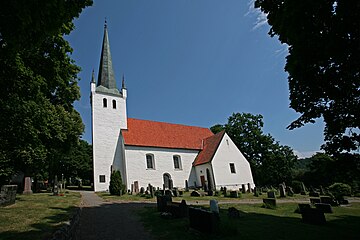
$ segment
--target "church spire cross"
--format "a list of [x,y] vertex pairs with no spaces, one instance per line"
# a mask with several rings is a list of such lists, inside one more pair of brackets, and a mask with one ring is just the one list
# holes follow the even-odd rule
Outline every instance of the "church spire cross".
[[112,64],[112,60],[111,56],[109,40],[108,36],[107,23],[106,19],[105,18],[104,31],[103,42],[102,47],[100,63],[99,69],[98,82],[97,86],[101,86],[105,87],[109,89],[116,89],[116,83]]
[[94,68],[92,71],[92,75],[91,82],[94,83],[95,83],[95,77]]

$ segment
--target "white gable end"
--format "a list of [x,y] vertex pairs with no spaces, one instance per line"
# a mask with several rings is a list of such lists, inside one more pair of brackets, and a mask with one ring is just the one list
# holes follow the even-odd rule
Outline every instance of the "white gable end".
[[[249,162],[246,159],[228,135],[225,133],[212,160],[212,168],[215,180],[216,188],[221,188],[219,187],[225,186],[229,189],[237,189],[241,188],[241,184],[245,184],[247,188],[247,183],[250,183],[251,187],[254,188],[254,183]],[[235,173],[231,171],[230,164],[233,164]]]

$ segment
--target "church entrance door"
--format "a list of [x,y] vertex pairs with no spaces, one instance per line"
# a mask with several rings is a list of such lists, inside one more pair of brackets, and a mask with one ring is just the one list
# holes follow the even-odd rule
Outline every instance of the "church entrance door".
[[168,173],[164,173],[163,175],[164,187],[168,189],[172,187],[172,185],[171,180],[172,182],[171,175]]
[[201,186],[204,187],[205,185],[205,176],[203,175],[200,176]]

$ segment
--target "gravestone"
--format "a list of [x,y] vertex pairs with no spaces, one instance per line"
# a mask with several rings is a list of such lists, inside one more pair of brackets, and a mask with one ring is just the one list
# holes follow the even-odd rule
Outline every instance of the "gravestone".
[[208,190],[208,194],[206,195],[210,196],[213,196],[214,194],[213,190]]
[[325,213],[333,213],[332,208],[330,204],[320,203],[316,203],[315,205],[316,209],[320,209],[319,210]]
[[312,204],[321,203],[321,202],[320,198],[310,198],[310,203]]
[[166,189],[164,195],[167,196],[171,197],[172,198],[174,196],[172,190],[167,189],[167,191]]
[[179,195],[179,193],[178,188],[175,188],[172,190],[173,194],[174,197],[178,197]]
[[225,187],[223,187],[223,193],[224,197],[227,197],[227,188]]
[[303,182],[302,181],[300,185],[301,189],[300,194],[302,195],[306,195],[306,190],[305,186]]
[[228,217],[231,218],[236,219],[240,218],[240,211],[234,207],[230,207],[229,209],[228,207]]
[[320,194],[319,193],[314,191],[315,190],[313,190],[309,192],[309,196],[312,197],[320,197]]
[[254,195],[255,197],[259,197],[259,195],[257,187],[254,187]]
[[286,189],[287,195],[291,197],[294,196],[294,192],[292,188],[292,187],[287,186]]
[[31,183],[32,185],[31,178],[29,177],[25,177],[24,184],[24,189],[23,194],[31,194],[33,193],[31,189]]
[[239,196],[238,197],[238,192],[236,191],[230,191],[230,198],[238,198]]
[[321,203],[330,204],[332,206],[338,206],[338,204],[332,197],[328,196],[322,196],[320,197],[320,201]]
[[279,186],[280,194],[280,198],[285,198],[286,196],[285,188],[284,184],[280,184]]
[[251,186],[249,182],[247,185],[248,188],[247,191],[249,193],[251,193]]
[[171,196],[170,197],[168,196],[157,196],[157,208],[159,212],[165,212],[166,210],[167,204],[172,201]]
[[246,193],[245,184],[242,184],[242,193]]
[[276,195],[274,191],[270,191],[268,192],[267,193],[267,197],[270,198],[274,198],[275,200],[276,196]]
[[131,194],[135,193],[134,192],[134,184],[131,184]]
[[208,188],[206,182],[203,187],[203,189],[206,193],[208,190]]
[[194,190],[194,191],[191,192],[190,196],[195,197],[200,197],[201,195],[199,192]]
[[138,194],[139,192],[139,185],[138,181],[134,181],[134,190],[135,194]]
[[276,208],[276,199],[274,198],[264,198],[263,201],[265,207],[268,208],[272,209]]
[[144,194],[145,190],[144,187],[141,187],[140,190],[140,194]]
[[189,181],[185,180],[185,192],[188,192],[189,190],[188,182]]
[[215,214],[219,215],[219,208],[217,200],[212,199],[211,201],[210,199],[210,211],[215,213]]
[[320,225],[325,224],[326,222],[325,216],[323,212],[318,209],[314,208],[305,208],[301,213],[302,217],[302,221],[305,223]]
[[211,233],[217,230],[218,226],[219,220],[215,213],[198,208],[189,207],[189,219],[190,227],[205,233]]
[[311,208],[310,204],[300,204],[302,203],[298,204],[298,207],[296,211],[294,212],[299,213],[301,213],[305,210],[303,209],[307,209]]
[[153,198],[154,196],[154,188],[153,187],[149,182],[148,186],[150,197]]
[[0,198],[0,206],[7,206],[13,204],[15,204],[16,199],[17,185],[4,185],[1,187]]
[[171,179],[169,179],[169,189],[173,189],[173,180]]

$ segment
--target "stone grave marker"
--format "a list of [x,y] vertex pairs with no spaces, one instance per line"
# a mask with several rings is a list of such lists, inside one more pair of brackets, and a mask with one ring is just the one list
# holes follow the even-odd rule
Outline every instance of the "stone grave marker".
[[251,186],[249,182],[247,185],[248,188],[247,191],[249,193],[251,193]]
[[205,233],[211,233],[217,230],[219,221],[219,219],[216,215],[216,214],[210,211],[207,211],[199,208],[189,207],[189,219],[190,227]]
[[286,193],[284,184],[280,184],[279,186],[280,194],[280,198],[285,198],[286,197]]
[[134,190],[135,194],[138,194],[139,192],[139,185],[138,181],[134,181]]
[[287,195],[291,197],[294,196],[294,192],[292,188],[292,187],[287,186],[286,189]]
[[200,197],[201,195],[199,192],[194,190],[194,191],[191,192],[190,196],[195,197]]
[[131,187],[131,194],[135,193],[134,192],[134,184],[132,182]]
[[210,211],[215,213],[215,214],[219,215],[219,208],[217,200],[213,199],[211,200],[210,201]]
[[276,208],[276,199],[274,198],[265,198],[264,197],[263,202],[266,208],[268,208],[272,209]]
[[188,180],[185,180],[185,192],[188,192],[189,191]]
[[302,217],[302,221],[305,223],[313,224],[317,225],[321,225],[326,223],[325,215],[324,214],[321,210],[314,208],[305,208],[301,213]]
[[304,210],[305,209],[311,208],[310,204],[300,204],[302,203],[298,204],[298,208],[294,211],[297,213],[302,213]]
[[325,213],[333,213],[332,208],[330,204],[320,203],[316,203],[315,205],[316,209],[318,209]]
[[239,191],[230,191],[230,198],[238,198],[239,197],[238,192]]
[[328,196],[322,196],[320,197],[320,201],[321,203],[330,204],[332,206],[338,206],[338,203],[335,201],[334,200],[332,197]]
[[0,206],[6,206],[10,205],[15,204],[16,199],[17,185],[4,185],[1,187],[0,198]]
[[246,193],[245,184],[242,184],[242,193]]
[[59,194],[58,183],[57,175],[55,175],[54,184],[53,191],[53,195],[56,196]]
[[32,182],[31,183],[31,178],[29,177],[25,177],[24,184],[24,189],[23,194],[32,194],[33,192],[31,188]]
[[141,187],[140,190],[140,194],[144,194],[145,192],[145,191],[144,187]]
[[223,193],[224,197],[227,197],[227,188],[225,187],[223,187]]
[[254,187],[254,191],[253,189],[254,195],[255,197],[259,197],[259,195],[257,187]]
[[268,191],[267,193],[267,197],[270,198],[271,198],[275,199],[276,197],[276,195],[274,191]]

